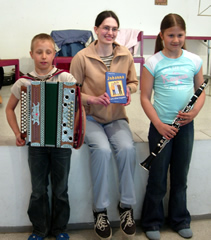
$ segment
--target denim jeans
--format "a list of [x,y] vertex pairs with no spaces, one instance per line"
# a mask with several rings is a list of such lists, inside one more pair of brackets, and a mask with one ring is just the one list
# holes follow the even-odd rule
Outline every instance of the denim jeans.
[[[181,127],[177,134],[155,158],[150,170],[142,212],[142,225],[145,231],[156,230],[160,229],[164,222],[164,217],[163,199],[167,191],[167,180],[168,168],[170,175],[170,187],[168,209],[168,222],[173,230],[177,231],[181,229],[188,228],[191,220],[190,215],[187,209],[186,193],[187,187],[187,178],[192,152],[194,135],[193,122]],[[150,152],[154,150],[161,137],[155,127],[151,123],[149,133],[149,140]]]
[[[33,225],[33,233],[43,237],[47,236],[50,233],[55,236],[62,232],[64,232],[66,228],[69,219],[70,211],[68,196],[68,179],[70,167],[70,159],[72,151],[71,149],[67,149],[48,147],[33,147],[29,146],[28,153],[28,159],[31,176],[32,190],[28,211],[29,218]],[[50,212],[50,207],[48,193],[49,177],[49,173],[51,178],[52,194],[52,208]]]

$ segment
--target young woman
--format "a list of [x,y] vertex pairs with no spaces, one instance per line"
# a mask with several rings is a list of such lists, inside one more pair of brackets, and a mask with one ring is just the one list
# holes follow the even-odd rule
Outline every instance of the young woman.
[[85,107],[87,116],[85,140],[90,149],[91,155],[91,169],[93,185],[95,230],[98,236],[102,239],[109,239],[112,234],[106,208],[110,205],[109,197],[108,174],[112,151],[110,145],[111,144],[115,153],[119,176],[120,203],[118,206],[121,222],[121,228],[126,235],[134,235],[136,227],[133,218],[133,212],[132,207],[136,202],[134,186],[135,150],[133,139],[129,127],[124,105],[116,103],[111,105],[110,99],[106,91],[105,73],[109,71],[121,73],[125,73],[127,80],[127,102],[125,105],[129,104],[131,100],[130,94],[136,91],[138,83],[133,59],[131,54],[126,47],[118,45],[115,41],[118,32],[119,24],[118,18],[114,12],[110,11],[104,11],[97,16],[94,29],[98,39],[86,48],[77,53],[71,63],[70,71],[77,80],[82,86],[82,100]]
[[[170,192],[168,210],[168,221],[171,227],[183,237],[188,238],[192,237],[192,232],[190,228],[190,215],[187,209],[186,193],[187,185],[187,178],[192,151],[194,136],[193,120],[199,112],[204,103],[205,97],[203,92],[191,111],[187,113],[180,112],[186,105],[196,89],[203,83],[202,66],[202,60],[196,55],[185,50],[185,44],[186,28],[185,23],[181,16],[174,14],[169,14],[161,21],[161,29],[156,41],[156,45],[155,54],[148,59],[144,66],[141,82],[141,103],[146,114],[151,122],[149,132],[149,143],[150,151],[154,150],[162,135],[167,139],[171,140],[166,146],[158,155],[153,163],[149,173],[149,177],[142,212],[142,225],[148,238],[153,240],[160,239],[160,229],[164,221],[163,199],[166,193],[167,177],[167,173],[170,165]],[[180,121],[181,127],[179,131],[171,125],[175,117],[179,117],[183,120]],[[154,90],[154,104],[151,103],[152,90]]]

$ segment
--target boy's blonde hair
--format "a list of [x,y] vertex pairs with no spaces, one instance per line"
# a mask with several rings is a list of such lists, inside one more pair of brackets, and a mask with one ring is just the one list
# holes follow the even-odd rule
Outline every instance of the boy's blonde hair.
[[34,41],[35,42],[37,40],[46,40],[51,41],[55,49],[55,43],[53,38],[48,34],[44,33],[40,33],[40,34],[34,36],[31,42],[31,52],[33,52]]

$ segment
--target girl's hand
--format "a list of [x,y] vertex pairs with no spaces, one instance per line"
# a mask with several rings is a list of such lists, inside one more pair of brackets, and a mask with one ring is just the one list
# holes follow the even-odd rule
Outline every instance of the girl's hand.
[[181,120],[177,122],[181,125],[179,126],[183,126],[189,123],[194,119],[197,114],[196,115],[194,109],[192,109],[192,110],[186,113],[185,112],[179,111],[178,115],[176,116],[179,118],[181,118]]
[[125,106],[129,105],[131,101],[131,95],[129,87],[127,87],[126,98],[127,96],[127,103],[121,105]]
[[104,94],[97,97],[93,96],[90,96],[88,100],[87,99],[87,103],[90,105],[93,104],[100,105],[104,105],[106,108],[110,103],[110,99],[107,93],[105,92]]
[[16,136],[16,145],[19,146],[24,146],[25,144],[25,140],[21,138],[21,133],[18,133]]
[[169,140],[175,137],[178,131],[178,129],[174,127],[167,124],[161,123],[157,128],[158,132],[168,140]]

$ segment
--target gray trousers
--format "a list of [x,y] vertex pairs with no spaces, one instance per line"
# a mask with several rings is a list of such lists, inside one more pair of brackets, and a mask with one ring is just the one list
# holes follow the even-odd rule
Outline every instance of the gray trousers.
[[134,173],[136,161],[136,152],[132,135],[128,124],[126,120],[116,120],[111,123],[107,124],[101,124],[97,122],[91,117],[88,116],[86,123],[86,131],[85,140],[88,145],[90,149],[91,155],[91,170],[93,187],[94,201],[94,208],[106,208],[110,205],[109,197],[108,174],[109,166],[112,152],[111,145],[114,151],[116,163],[117,163],[119,182],[120,202],[126,204],[130,205],[134,205],[136,201],[134,183]]

